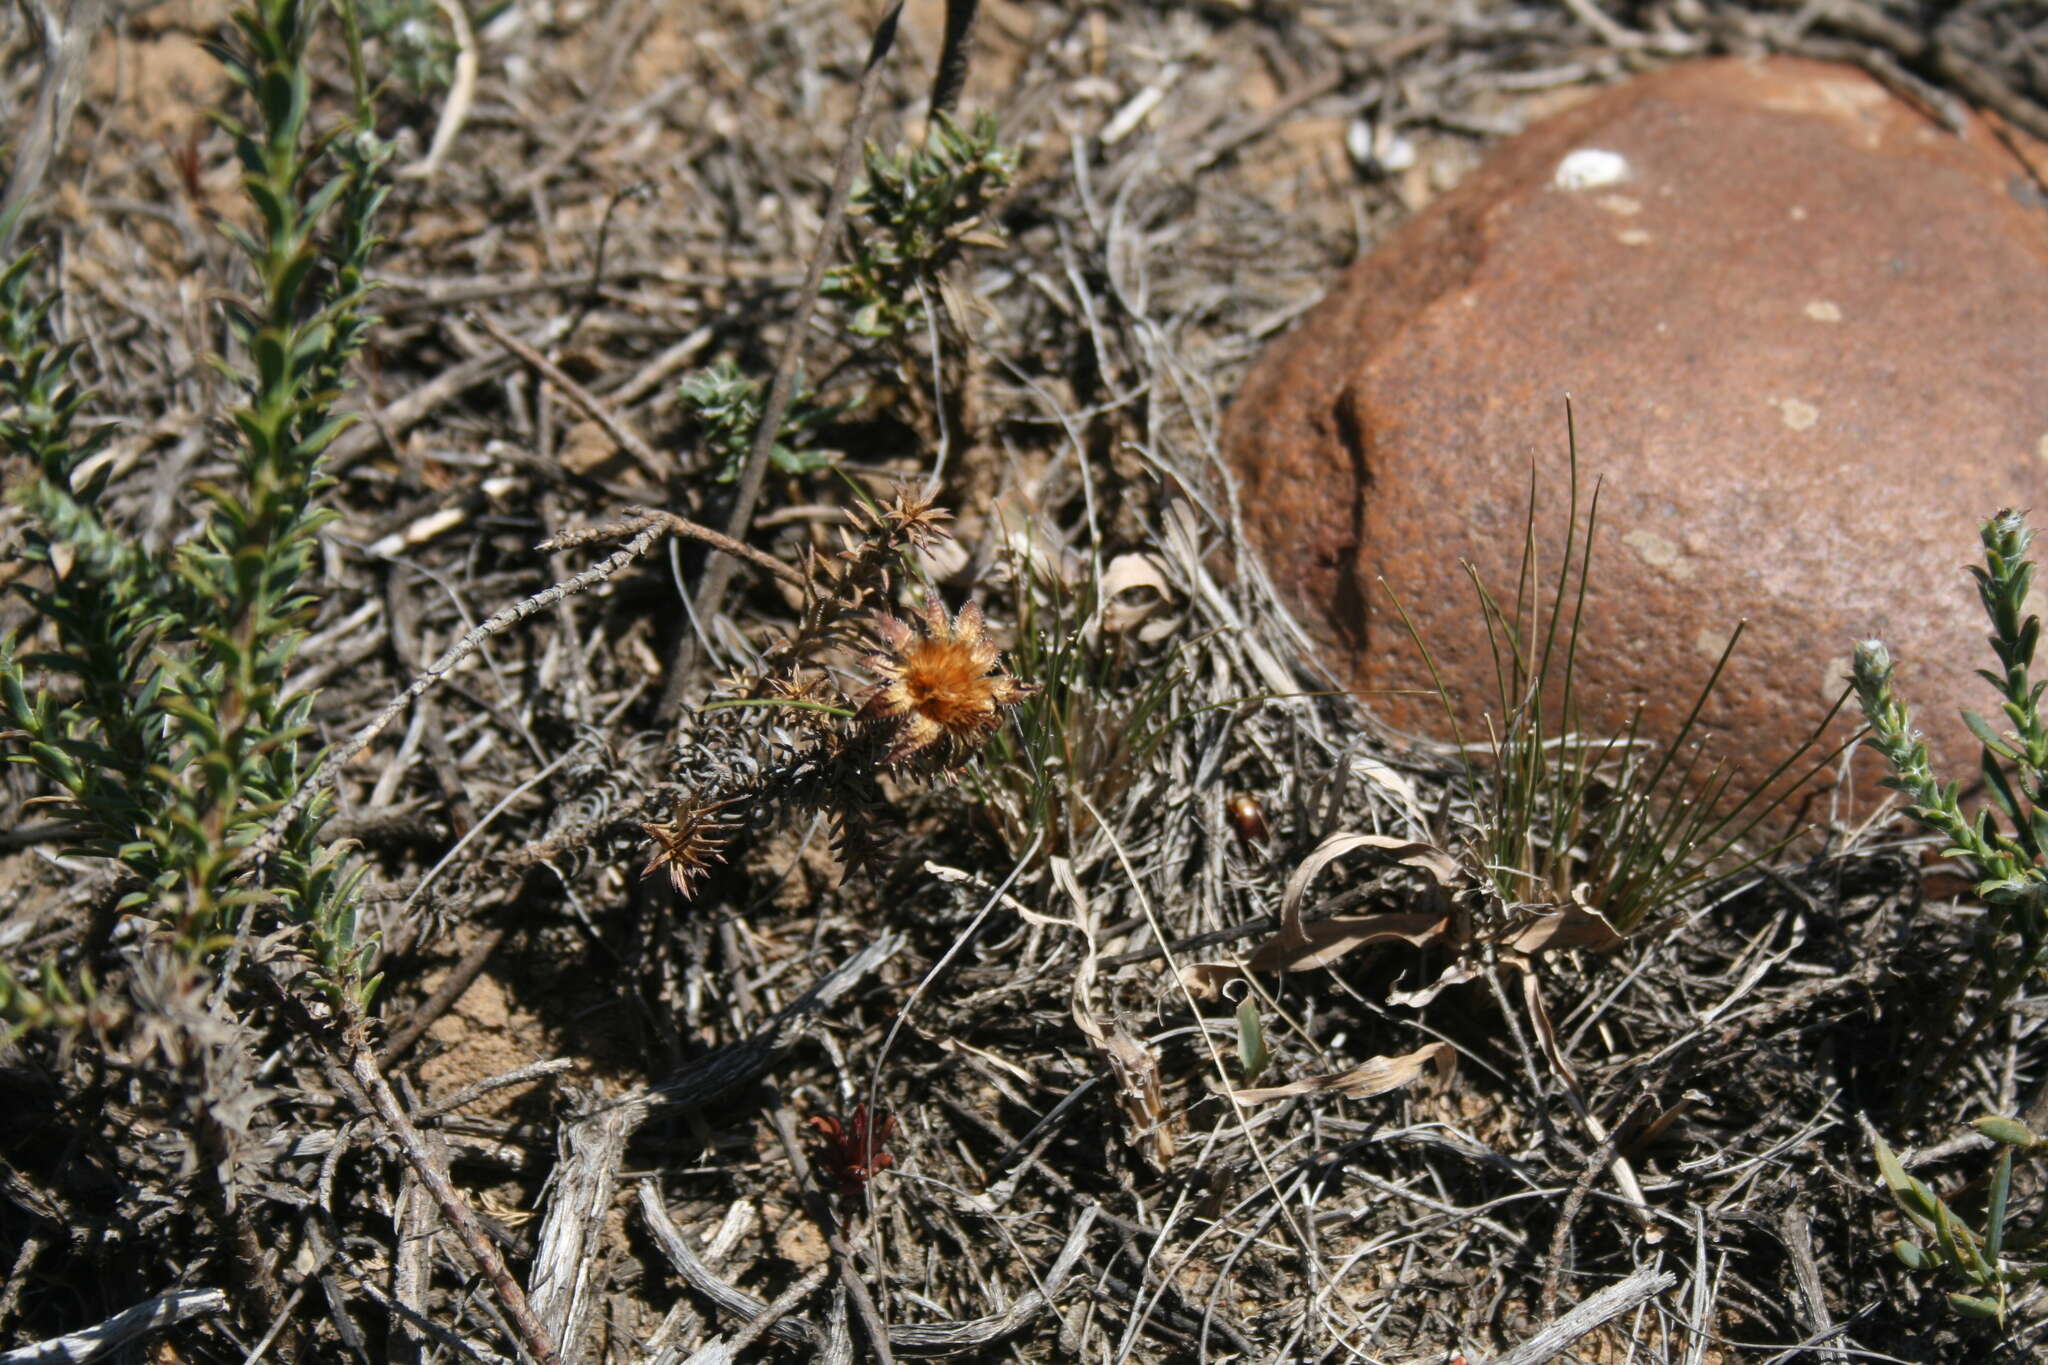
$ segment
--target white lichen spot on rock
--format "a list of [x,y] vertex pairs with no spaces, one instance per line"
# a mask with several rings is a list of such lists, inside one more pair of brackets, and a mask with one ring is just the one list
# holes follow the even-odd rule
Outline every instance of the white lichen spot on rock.
[[1668,565],[1676,559],[1680,550],[1675,542],[1648,529],[1638,528],[1627,533],[1623,538],[1624,543],[1631,547],[1644,563],[1658,567]]
[[1627,178],[1630,169],[1626,157],[1605,149],[1587,147],[1573,150],[1559,162],[1553,177],[1555,188],[1574,192],[1616,184]]
[[1652,234],[1646,230],[1638,228],[1622,230],[1616,234],[1616,240],[1621,244],[1627,246],[1639,246],[1648,244],[1652,239]]
[[1818,116],[1832,120],[1837,126],[1838,135],[1873,149],[1881,143],[1881,126],[1870,115],[1891,97],[1882,85],[1853,73],[1838,77],[1822,75],[1806,82],[1780,84],[1757,102],[1764,108],[1798,116]]
[[1618,194],[1607,194],[1594,201],[1599,208],[1619,216],[1634,216],[1642,211],[1642,205],[1640,201],[1629,196]]
[[1703,626],[1696,634],[1693,640],[1693,645],[1697,653],[1705,658],[1718,660],[1728,648],[1733,637],[1733,632],[1726,630],[1719,631]]
[[1795,205],[1789,209],[1789,218],[1795,222],[1804,222],[1807,217],[1807,211],[1803,206]]
[[1772,398],[1765,400],[1778,409],[1784,425],[1793,431],[1804,431],[1814,427],[1819,416],[1818,408],[1797,398]]
[[1670,577],[1682,581],[1690,580],[1694,575],[1695,565],[1678,544],[1655,532],[1644,528],[1636,528],[1622,537],[1623,542],[1648,566],[1665,571]]
[[1831,301],[1817,299],[1806,303],[1804,310],[1805,315],[1815,321],[1832,323],[1841,321],[1842,315],[1840,307]]

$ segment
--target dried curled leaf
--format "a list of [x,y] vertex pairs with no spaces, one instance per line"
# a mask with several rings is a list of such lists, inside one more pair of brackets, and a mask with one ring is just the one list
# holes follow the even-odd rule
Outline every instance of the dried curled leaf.
[[1447,1081],[1455,1070],[1456,1058],[1450,1045],[1437,1040],[1407,1054],[1374,1057],[1349,1071],[1304,1079],[1279,1086],[1237,1090],[1233,1097],[1244,1103],[1258,1103],[1326,1091],[1336,1091],[1355,1097],[1367,1097],[1406,1087],[1433,1065],[1440,1081]]
[[1398,912],[1354,917],[1333,917],[1303,926],[1298,936],[1290,939],[1284,932],[1260,945],[1243,963],[1197,962],[1183,968],[1180,977],[1192,994],[1203,999],[1216,999],[1223,986],[1242,977],[1248,971],[1279,973],[1303,971],[1320,967],[1362,947],[1397,939],[1418,948],[1448,935],[1451,919],[1441,914]]
[[[1481,927],[1454,896],[1471,885],[1451,855],[1432,844],[1367,834],[1337,834],[1324,839],[1292,873],[1282,895],[1279,933],[1254,949],[1241,963],[1201,962],[1182,969],[1181,980],[1191,995],[1214,1000],[1230,982],[1250,972],[1295,972],[1322,967],[1360,949],[1398,939],[1416,947],[1440,945],[1451,958],[1433,982],[1414,991],[1390,990],[1388,1002],[1418,1008],[1451,986],[1474,979],[1492,963],[1520,978],[1524,1005],[1541,1051],[1557,1076],[1576,1091],[1576,1077],[1562,1051],[1540,989],[1533,959],[1544,950],[1565,948],[1604,949],[1618,945],[1623,935],[1587,901],[1581,887],[1564,906],[1504,906]],[[1329,918],[1305,925],[1302,904],[1319,874],[1335,860],[1358,849],[1374,849],[1392,861],[1428,874],[1427,910]],[[1262,1100],[1331,1087],[1366,1095],[1407,1083],[1441,1043],[1404,1057],[1376,1058],[1353,1071],[1273,1089],[1239,1092],[1241,1099]],[[1451,1064],[1447,1048],[1440,1064]]]
[[1410,1008],[1422,1008],[1447,989],[1477,979],[1483,972],[1482,964],[1471,958],[1459,958],[1448,964],[1434,981],[1413,991],[1390,989],[1386,997],[1387,1003]]
[[1392,861],[1428,872],[1440,890],[1449,890],[1459,883],[1457,867],[1450,855],[1430,844],[1377,835],[1339,833],[1325,838],[1303,861],[1286,883],[1280,910],[1282,939],[1307,940],[1301,921],[1301,906],[1305,895],[1319,873],[1335,859],[1360,848],[1381,849]]
[[1418,947],[1447,938],[1453,921],[1446,909],[1331,918],[1304,925],[1301,916],[1302,901],[1319,873],[1337,858],[1362,848],[1378,849],[1395,862],[1427,872],[1439,892],[1449,892],[1458,882],[1458,869],[1448,854],[1430,844],[1377,835],[1337,834],[1324,839],[1289,877],[1280,908],[1280,933],[1256,947],[1242,965],[1217,962],[1193,963],[1180,973],[1191,994],[1213,1000],[1225,984],[1242,976],[1245,970],[1264,972],[1297,972],[1324,966],[1358,949],[1393,939]]
[[1073,902],[1076,917],[1071,921],[1052,921],[1080,930],[1087,948],[1075,975],[1071,1009],[1076,1024],[1108,1066],[1117,1083],[1118,1100],[1125,1113],[1133,1145],[1163,1172],[1174,1157],[1179,1113],[1165,1104],[1156,1053],[1117,1022],[1106,1028],[1095,1016],[1091,995],[1097,971],[1096,914],[1089,897],[1075,875],[1070,859],[1055,855],[1049,863],[1053,881]]
[[1359,948],[1396,939],[1418,947],[1443,939],[1450,932],[1450,917],[1426,912],[1392,912],[1365,916],[1329,918],[1304,926],[1298,941],[1277,938],[1259,947],[1248,960],[1249,968],[1263,972],[1296,972],[1320,967]]
[[1502,946],[1517,953],[1532,954],[1551,949],[1579,948],[1599,951],[1616,946],[1622,941],[1622,936],[1607,918],[1585,901],[1583,888],[1574,888],[1573,904],[1540,914],[1534,922],[1517,927],[1501,940]]
[[[1287,881],[1280,908],[1281,930],[1259,946],[1241,963],[1202,962],[1183,969],[1182,979],[1195,995],[1212,1000],[1224,985],[1248,971],[1284,973],[1323,967],[1354,951],[1396,939],[1417,947],[1452,941],[1457,923],[1447,904],[1449,895],[1463,883],[1458,866],[1449,854],[1432,844],[1379,835],[1347,834],[1330,835],[1302,861]],[[1332,861],[1360,849],[1375,849],[1392,861],[1427,873],[1435,887],[1437,906],[1425,911],[1331,918],[1304,924],[1301,907],[1316,878]],[[1510,928],[1488,935],[1486,939],[1509,953],[1529,955],[1556,948],[1606,949],[1622,941],[1617,929],[1580,897],[1566,907],[1541,912],[1534,920],[1516,920]],[[1400,1003],[1423,1004],[1449,985],[1471,978],[1461,956],[1438,981],[1418,992],[1390,997]],[[1461,939],[1454,947],[1470,946]]]
[[1097,589],[1102,604],[1099,617],[1101,629],[1107,634],[1133,633],[1143,643],[1153,643],[1171,634],[1180,625],[1177,617],[1156,618],[1170,605],[1174,592],[1164,564],[1157,556],[1141,553],[1127,553],[1116,556],[1105,566]]

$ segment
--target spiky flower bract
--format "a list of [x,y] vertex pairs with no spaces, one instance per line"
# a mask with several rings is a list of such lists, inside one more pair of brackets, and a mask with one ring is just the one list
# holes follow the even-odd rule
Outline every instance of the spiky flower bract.
[[954,519],[949,511],[936,505],[932,497],[914,491],[907,485],[897,488],[888,501],[873,509],[857,508],[849,515],[855,526],[868,538],[886,543],[900,541],[915,551],[922,551],[951,536],[942,523]]
[[1034,690],[1001,669],[999,649],[988,639],[980,609],[970,602],[949,620],[942,602],[929,601],[917,629],[892,616],[877,616],[872,624],[885,649],[869,658],[866,665],[883,680],[862,704],[858,720],[886,738],[885,767],[898,768],[914,764],[944,770],[963,764],[1001,723],[1004,708],[1020,702]]
[[851,508],[838,551],[807,549],[801,568],[805,581],[801,618],[795,630],[766,653],[767,672],[818,664],[823,656],[845,649],[858,649],[867,644],[865,624],[873,611],[893,597],[901,573],[914,556],[950,537],[943,524],[952,516],[928,497],[906,487],[897,489],[887,502]]
[[723,848],[730,838],[730,828],[718,818],[718,812],[734,801],[705,802],[686,797],[675,801],[670,820],[643,823],[642,828],[657,846],[642,874],[646,877],[665,865],[677,893],[688,899],[700,879],[708,873],[712,864],[724,861]]

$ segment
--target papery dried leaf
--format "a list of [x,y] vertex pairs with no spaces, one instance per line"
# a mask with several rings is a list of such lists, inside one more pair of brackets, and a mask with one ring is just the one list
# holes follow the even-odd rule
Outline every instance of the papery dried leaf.
[[1095,1016],[1090,998],[1097,970],[1096,917],[1089,898],[1067,858],[1055,855],[1049,861],[1053,882],[1072,900],[1076,913],[1072,925],[1083,934],[1087,947],[1075,975],[1071,1008],[1077,1026],[1108,1065],[1118,1084],[1119,1102],[1130,1125],[1134,1145],[1163,1171],[1175,1152],[1177,1115],[1165,1109],[1155,1053],[1114,1021],[1107,1029]]
[[1440,888],[1449,888],[1458,876],[1455,863],[1434,845],[1377,835],[1337,834],[1325,838],[1294,871],[1285,888],[1280,909],[1281,932],[1255,948],[1242,965],[1214,962],[1194,963],[1183,969],[1180,978],[1192,994],[1213,1000],[1225,984],[1240,977],[1246,969],[1263,972],[1292,972],[1318,968],[1362,947],[1396,938],[1418,947],[1443,938],[1452,926],[1450,916],[1436,912],[1391,913],[1367,916],[1335,917],[1304,925],[1301,919],[1301,904],[1318,874],[1334,860],[1361,847],[1381,850],[1397,862],[1427,871]]
[[1391,940],[1400,940],[1418,948],[1446,937],[1452,924],[1449,916],[1424,912],[1394,912],[1364,916],[1330,917],[1303,926],[1299,935],[1291,939],[1284,933],[1257,947],[1245,963],[1252,970],[1263,972],[1296,972],[1322,967],[1358,949]]
[[1532,954],[1553,949],[1577,948],[1601,950],[1618,945],[1623,937],[1605,917],[1590,908],[1572,906],[1553,913],[1544,914],[1534,922],[1515,930],[1504,942],[1504,946],[1518,952]]
[[1481,976],[1483,969],[1479,962],[1471,958],[1461,958],[1447,966],[1433,983],[1413,991],[1389,990],[1386,997],[1387,1003],[1404,1007],[1419,1008],[1430,1003],[1441,993],[1452,986],[1464,984]]
[[1558,1077],[1576,1092],[1578,1088],[1576,1077],[1557,1044],[1555,1030],[1542,997],[1539,983],[1531,963],[1517,952],[1503,952],[1500,956],[1501,964],[1517,970],[1521,977],[1525,1006],[1540,1047]]
[[1459,876],[1454,860],[1435,845],[1378,835],[1341,833],[1328,836],[1303,861],[1289,878],[1284,891],[1280,912],[1282,935],[1302,939],[1301,904],[1310,886],[1322,869],[1337,858],[1361,848],[1373,848],[1385,852],[1392,861],[1429,872],[1439,888],[1447,890],[1457,883]]
[[1140,553],[1119,554],[1106,565],[1098,585],[1098,595],[1101,602],[1100,623],[1102,631],[1111,635],[1136,630],[1141,641],[1149,643],[1171,631],[1176,623],[1170,620],[1145,625],[1151,618],[1166,609],[1175,594],[1163,563],[1156,556]]
[[1441,1080],[1447,1081],[1455,1070],[1456,1058],[1450,1045],[1440,1041],[1430,1043],[1411,1053],[1373,1058],[1347,1072],[1304,1079],[1279,1086],[1234,1091],[1234,1097],[1241,1102],[1257,1103],[1332,1090],[1356,1097],[1370,1097],[1407,1086],[1433,1064]]
[[1179,972],[1179,979],[1190,995],[1199,1000],[1212,1001],[1221,997],[1223,988],[1232,982],[1243,979],[1245,972],[1239,964],[1219,961],[1205,961],[1186,964]]

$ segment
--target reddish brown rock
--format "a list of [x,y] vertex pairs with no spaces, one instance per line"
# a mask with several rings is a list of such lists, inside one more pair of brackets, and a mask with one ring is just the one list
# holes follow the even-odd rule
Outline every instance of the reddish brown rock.
[[1393,727],[1441,731],[1434,698],[1397,694],[1430,681],[1381,584],[1384,578],[1415,618],[1470,719],[1495,698],[1492,663],[1462,559],[1512,596],[1532,460],[1539,474],[1539,527],[1554,548],[1562,528],[1566,462],[1565,393],[1573,395],[1582,479],[1605,481],[1578,682],[1592,722],[1617,727],[1640,702],[1652,733],[1670,734],[1738,619],[1748,632],[1704,721],[1734,752],[1767,766],[1799,743],[1833,697],[1855,639],[1883,636],[1920,723],[1960,777],[1976,752],[1954,709],[1994,705],[1972,669],[1991,663],[1969,579],[1978,521],[2004,505],[2048,509],[2048,211],[2024,167],[1982,122],[1953,137],[1856,70],[1788,59],[1689,63],[1603,92],[1508,143],[1465,182],[1392,235],[1256,366],[1231,412],[1224,440],[1241,478],[1246,526],[1312,633]]

